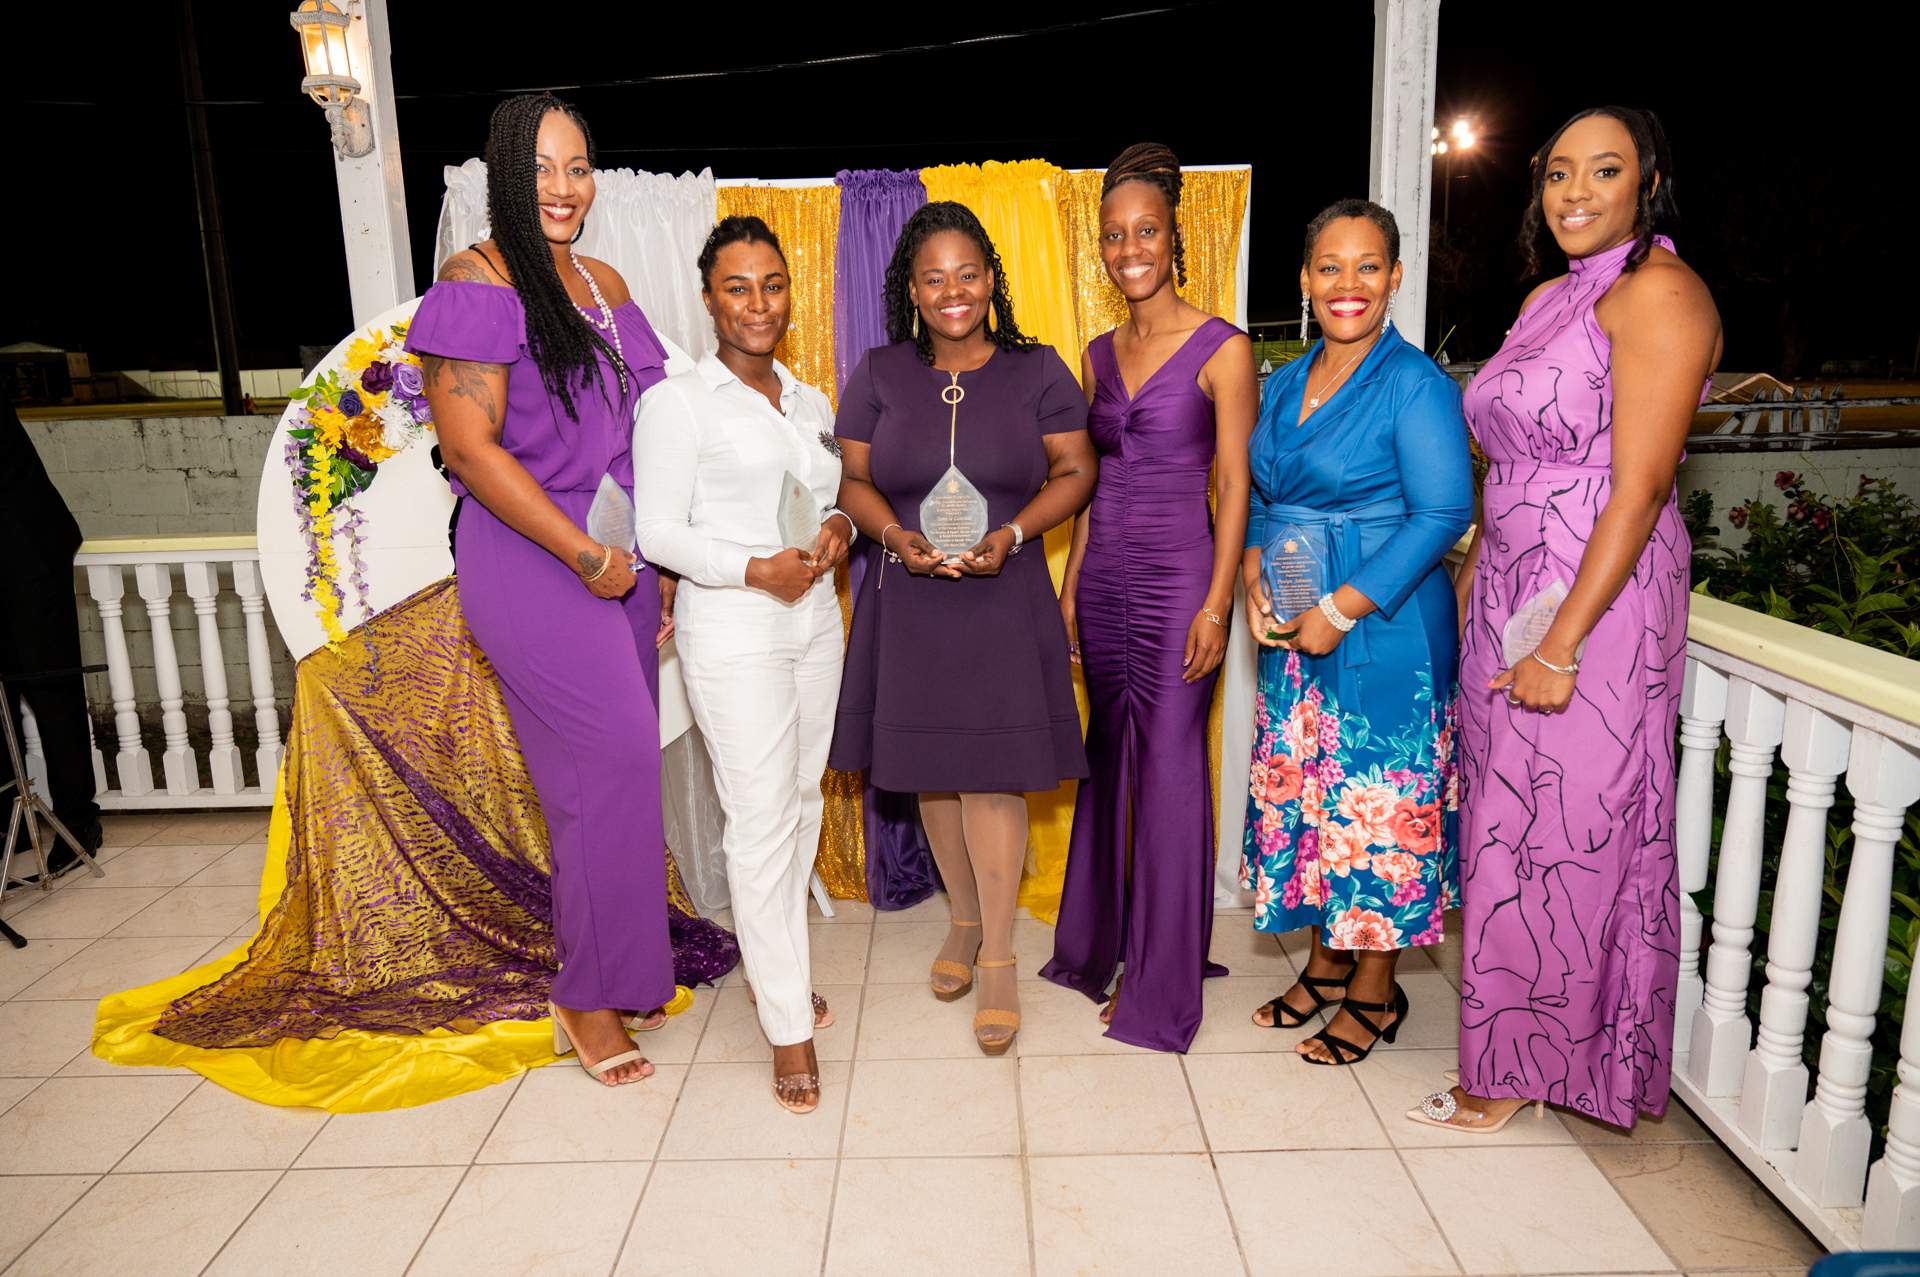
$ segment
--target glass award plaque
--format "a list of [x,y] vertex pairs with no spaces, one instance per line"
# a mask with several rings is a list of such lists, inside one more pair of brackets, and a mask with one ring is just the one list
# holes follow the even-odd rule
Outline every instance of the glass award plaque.
[[950,465],[920,505],[920,531],[931,544],[947,556],[947,562],[954,562],[985,538],[988,526],[988,506],[985,498],[957,467],[955,448],[957,436],[957,407],[965,399],[965,390],[958,382],[959,372],[951,372],[952,384],[942,390],[942,400],[950,405]]
[[[1557,577],[1538,593],[1516,607],[1502,631],[1502,656],[1508,669],[1527,658],[1545,638],[1557,615],[1557,611],[1569,592],[1569,587]],[[1576,662],[1584,654],[1585,643],[1584,639],[1576,652]]]
[[782,474],[780,495],[776,510],[776,523],[783,547],[800,550],[810,556],[817,544],[821,529],[821,511],[809,488],[793,475],[790,470]]
[[920,505],[920,530],[927,540],[946,555],[950,563],[980,542],[987,534],[988,508],[986,500],[957,467],[951,465]]
[[631,552],[636,550],[635,508],[627,494],[610,474],[604,474],[589,509],[586,528],[587,535],[602,545]]
[[1326,591],[1327,564],[1325,544],[1318,534],[1302,528],[1297,524],[1288,524],[1268,539],[1262,558],[1262,578],[1276,622],[1284,622],[1313,607]]

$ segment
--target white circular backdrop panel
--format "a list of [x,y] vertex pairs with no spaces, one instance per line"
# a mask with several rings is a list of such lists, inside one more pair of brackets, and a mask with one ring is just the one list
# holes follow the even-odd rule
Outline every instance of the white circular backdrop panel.
[[[370,610],[363,610],[351,582],[346,536],[336,535],[334,544],[340,571],[338,590],[343,600],[340,627],[348,630],[453,571],[446,530],[456,501],[447,482],[430,463],[437,435],[430,425],[418,441],[380,464],[374,483],[347,502],[363,514],[362,551]],[[286,455],[290,422],[297,404],[284,411],[272,438],[259,488],[256,523],[261,574],[276,624],[296,661],[326,643],[326,635],[313,603],[302,598],[308,558]],[[302,384],[309,385],[330,369],[344,372],[347,350],[370,329],[384,328],[414,315],[418,299],[398,305],[340,341]]]

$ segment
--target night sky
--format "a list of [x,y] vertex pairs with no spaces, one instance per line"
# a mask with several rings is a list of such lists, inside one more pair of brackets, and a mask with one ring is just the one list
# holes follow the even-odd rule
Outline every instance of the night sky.
[[[1443,5],[1437,115],[1477,120],[1480,143],[1455,170],[1448,242],[1436,255],[1427,344],[1458,324],[1449,349],[1464,359],[1492,354],[1525,291],[1511,243],[1526,196],[1526,158],[1574,109],[1610,101],[1652,108],[1666,121],[1674,150],[1680,251],[1711,284],[1729,333],[1724,367],[1810,376],[1833,358],[1910,362],[1920,333],[1914,256],[1894,223],[1909,217],[1911,91],[1882,55],[1910,56],[1914,22],[1905,6],[1532,6],[1449,0]],[[1132,141],[1161,139],[1189,163],[1253,164],[1253,318],[1297,316],[1299,233],[1313,213],[1335,198],[1366,194],[1373,6],[1343,0],[1312,6],[1217,2],[1031,36],[831,66],[642,85],[558,89],[589,115],[604,166],[764,177],[830,176],[837,169],[1042,157],[1067,167],[1101,167]],[[9,260],[0,344],[26,339],[90,351],[95,369],[212,367],[210,325],[170,2],[144,5],[42,5],[8,36],[8,90],[24,120],[25,157],[4,203]],[[834,6],[559,4],[389,1],[415,273],[426,288],[445,167],[481,152],[489,113],[504,91],[773,63],[974,38],[1129,12],[1131,5],[886,6],[886,21],[836,20]],[[351,327],[332,155],[322,114],[297,88],[303,73],[287,0],[193,0],[206,97],[211,133],[234,274],[242,366],[293,366],[300,345],[332,345]]]

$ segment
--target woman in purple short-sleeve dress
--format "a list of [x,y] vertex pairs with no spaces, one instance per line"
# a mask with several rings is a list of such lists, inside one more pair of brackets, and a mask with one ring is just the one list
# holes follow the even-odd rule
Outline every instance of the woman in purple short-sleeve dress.
[[[1656,231],[1673,216],[1672,162],[1657,118],[1625,107],[1602,107],[1577,114],[1538,151],[1521,245],[1533,273],[1547,231],[1568,259],[1568,272],[1533,291],[1497,355],[1478,372],[1464,398],[1470,429],[1492,463],[1484,487],[1483,533],[1469,553],[1458,703],[1463,921],[1462,998],[1458,1086],[1429,1096],[1408,1118],[1479,1134],[1497,1131],[1522,1107],[1553,1102],[1622,1127],[1667,1108],[1675,1023],[1681,912],[1674,846],[1675,721],[1685,661],[1690,542],[1678,509],[1674,478],[1694,411],[1721,350],[1720,322],[1706,287]],[[1525,620],[1552,616],[1543,633]]]
[[[979,220],[964,205],[943,201],[924,205],[903,227],[885,281],[890,344],[867,351],[842,394],[835,429],[844,449],[839,505],[870,541],[868,568],[856,602],[829,765],[840,771],[866,770],[876,788],[918,794],[920,815],[953,908],[953,928],[931,975],[934,996],[953,1001],[972,987],[976,965],[982,974],[974,1034],[986,1054],[1004,1054],[1019,1026],[1011,927],[1028,834],[1024,791],[1044,791],[1089,774],[1071,680],[1067,635],[1042,547],[1017,552],[1086,505],[1098,467],[1086,429],[1087,401],[1057,352],[1020,335],[998,255]],[[986,536],[951,563],[918,529],[921,502],[950,467],[950,459],[987,501]]]
[[574,257],[571,246],[593,202],[592,146],[579,113],[548,94],[511,98],[495,111],[488,146],[490,240],[450,258],[416,313],[406,344],[421,355],[442,451],[463,500],[455,536],[456,565],[466,623],[497,674],[547,823],[553,854],[553,918],[561,967],[552,984],[557,1051],[577,1046],[582,1066],[608,1086],[637,1081],[652,1071],[623,1029],[656,1027],[665,1015],[635,1016],[673,996],[674,970],[668,931],[656,697],[663,612],[657,574],[622,547],[598,545],[581,529],[602,476],[632,488],[631,420],[639,394],[664,378],[665,350],[612,268]]

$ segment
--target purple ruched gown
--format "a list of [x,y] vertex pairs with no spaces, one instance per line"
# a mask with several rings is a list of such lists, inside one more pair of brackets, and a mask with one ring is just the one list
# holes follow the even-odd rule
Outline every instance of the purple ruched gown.
[[1678,970],[1680,903],[1674,846],[1675,726],[1686,640],[1690,539],[1671,495],[1628,582],[1585,642],[1574,700],[1564,713],[1545,715],[1510,707],[1486,683],[1505,668],[1501,631],[1516,609],[1557,580],[1570,587],[1611,486],[1612,394],[1609,341],[1594,318],[1594,306],[1622,273],[1630,243],[1570,264],[1570,274],[1523,310],[1496,357],[1481,369],[1464,396],[1470,430],[1492,463],[1484,488],[1484,536],[1463,641],[1458,699],[1464,938],[1460,1084],[1476,1097],[1545,1099],[1621,1126],[1633,1126],[1637,1110],[1663,1114],[1669,1094]]
[[[549,829],[553,861],[553,911],[560,970],[550,989],[553,1001],[566,1008],[644,1010],[664,1005],[673,996],[674,966],[668,931],[657,708],[659,599],[656,571],[642,565],[635,588],[621,601],[597,599],[568,566],[469,498],[461,505],[454,547],[461,602],[468,627],[500,680],[514,728]],[[469,281],[435,283],[420,304],[406,339],[409,351],[509,367],[500,441],[566,515],[582,527],[603,474],[632,491],[631,420],[638,396],[665,376],[665,353],[639,307],[630,301],[613,312],[629,371],[626,393],[609,361],[601,357],[601,385],[571,388],[577,421],[548,392],[527,350],[524,311],[515,289]]]
[[[1075,608],[1090,715],[1086,745],[1092,778],[1079,788],[1053,954],[1041,975],[1100,1002],[1120,962],[1125,964],[1124,991],[1105,1036],[1144,1048],[1185,1052],[1202,1019],[1202,978],[1228,972],[1207,960],[1213,920],[1214,818],[1205,728],[1217,673],[1185,683],[1182,660],[1189,626],[1207,599],[1215,553],[1207,486],[1217,437],[1212,403],[1195,381],[1203,365],[1239,329],[1215,317],[1196,330],[1176,353],[1129,398],[1114,353],[1112,332],[1097,337],[1088,349],[1096,384],[1087,425],[1100,457],[1100,478],[1088,512],[1089,538],[1076,587]],[[1130,823],[1134,851],[1129,875],[1127,846]]]

